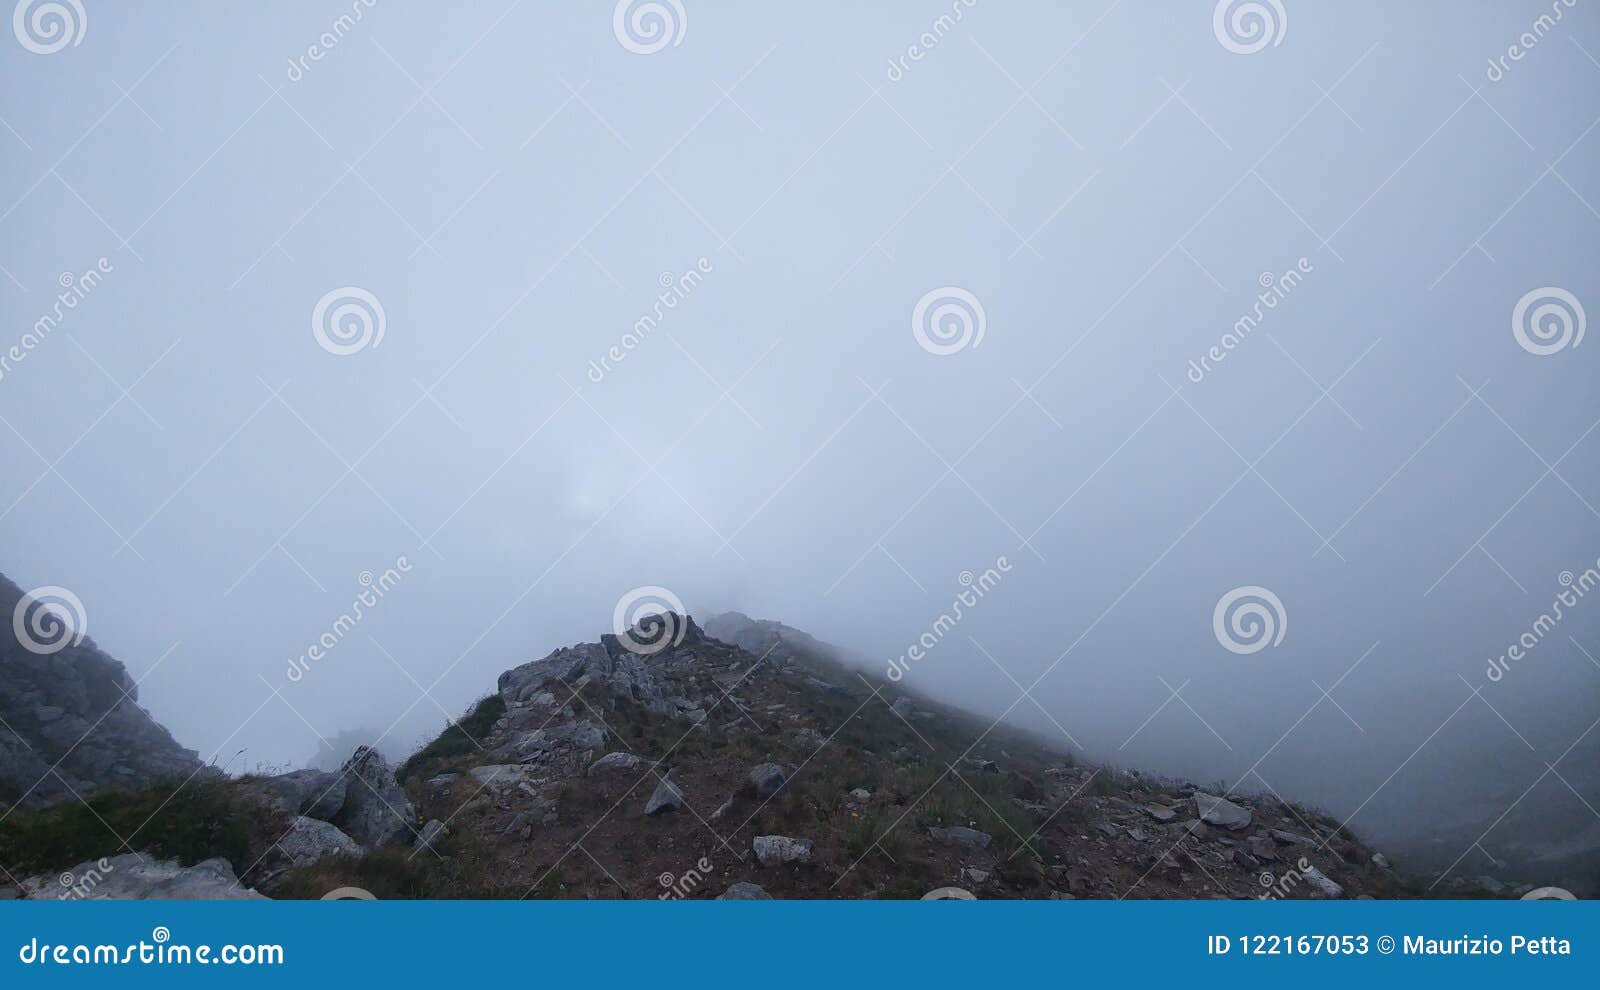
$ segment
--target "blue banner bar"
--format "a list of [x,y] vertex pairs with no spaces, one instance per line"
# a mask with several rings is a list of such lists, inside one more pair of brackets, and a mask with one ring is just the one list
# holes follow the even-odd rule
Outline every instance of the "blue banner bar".
[[1559,980],[1563,986],[1594,985],[1598,909],[1593,902],[962,902],[142,902],[0,903],[0,987],[75,985],[328,985],[334,978],[392,981],[398,986],[450,985],[494,979],[516,980],[518,985],[696,987],[733,979],[771,986],[858,986],[865,983],[989,986],[1022,977],[1049,986],[1104,980],[1106,986],[1197,985],[1200,980],[1293,979],[1295,987],[1396,985],[1401,982],[1449,980],[1451,986]]

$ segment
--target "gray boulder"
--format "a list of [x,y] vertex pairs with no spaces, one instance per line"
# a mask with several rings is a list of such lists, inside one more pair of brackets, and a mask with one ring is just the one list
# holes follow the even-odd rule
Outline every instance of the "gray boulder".
[[771,896],[760,886],[751,882],[741,881],[730,885],[723,894],[719,895],[718,900],[772,900]]
[[432,849],[437,852],[435,845],[445,834],[447,830],[445,824],[439,820],[435,819],[429,821],[422,827],[413,844],[414,848],[419,851],[426,849]]
[[340,772],[346,777],[346,797],[340,812],[334,821],[344,832],[367,848],[374,849],[403,844],[409,841],[415,833],[418,822],[415,809],[396,781],[393,771],[377,750],[360,746]]
[[335,855],[359,855],[364,851],[358,843],[335,826],[325,821],[299,815],[294,819],[288,832],[276,842],[276,847],[286,858],[290,867],[300,867],[312,864],[326,856]]
[[593,762],[587,769],[588,774],[611,771],[632,769],[642,762],[641,758],[631,753],[619,752],[612,752],[604,755]]
[[659,782],[643,810],[647,816],[654,816],[665,812],[678,810],[682,807],[683,797],[681,789],[664,776]]
[[1149,815],[1157,821],[1164,823],[1173,821],[1178,815],[1172,808],[1162,805],[1152,803],[1144,806],[1143,810]]
[[[262,894],[241,885],[227,860],[218,857],[185,868],[175,860],[156,860],[144,853],[131,853],[82,863],[60,874],[31,878],[22,882],[23,895],[29,899],[52,899],[75,898],[98,900],[241,900],[264,899]],[[73,878],[72,885],[62,885],[67,874]]]
[[292,815],[330,821],[337,816],[345,800],[348,781],[343,774],[306,769],[275,776],[246,781],[243,786],[262,800]]
[[810,840],[777,835],[755,836],[752,844],[757,860],[764,868],[792,863],[809,864],[813,861],[814,843]]
[[963,826],[953,826],[944,828],[928,828],[929,835],[934,841],[945,845],[958,846],[969,848],[987,848],[993,840],[989,834]]
[[1251,811],[1224,798],[1197,791],[1194,795],[1195,802],[1199,819],[1206,824],[1235,831],[1250,827],[1252,819]]
[[749,773],[749,778],[755,789],[757,797],[761,799],[766,799],[774,796],[781,791],[787,781],[781,767],[773,763],[764,763],[753,768]]
[[1306,868],[1303,872],[1303,876],[1310,885],[1314,896],[1320,899],[1342,899],[1345,893],[1344,888],[1313,866]]

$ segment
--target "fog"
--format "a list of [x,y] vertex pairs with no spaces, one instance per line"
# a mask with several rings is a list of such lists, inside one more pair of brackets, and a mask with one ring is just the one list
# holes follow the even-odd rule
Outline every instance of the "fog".
[[[617,604],[637,588],[664,588],[696,618],[731,608],[807,629],[916,691],[1046,734],[1094,760],[1317,803],[1379,840],[1487,828],[1527,815],[1592,829],[1600,819],[1600,592],[1583,598],[1600,553],[1600,345],[1580,337],[1600,298],[1600,12],[1551,3],[1257,4],[1270,23],[1214,26],[1211,4],[664,4],[668,35],[614,26],[609,6],[499,2],[445,7],[355,3],[90,5],[79,42],[48,54],[0,45],[0,297],[9,359],[0,378],[0,569],[24,587],[64,586],[83,602],[88,634],[141,679],[141,700],[183,743],[232,771],[307,762],[340,733],[369,733],[403,755],[520,663],[612,630]],[[1266,640],[1213,622],[1219,602],[1241,587],[1268,589]]]

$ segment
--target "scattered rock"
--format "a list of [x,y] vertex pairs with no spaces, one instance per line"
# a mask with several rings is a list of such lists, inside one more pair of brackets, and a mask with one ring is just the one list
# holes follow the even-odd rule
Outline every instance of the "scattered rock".
[[775,835],[764,835],[753,838],[753,849],[759,863],[763,866],[776,866],[790,863],[811,864],[815,845],[811,840]]
[[682,805],[683,799],[682,790],[664,776],[658,784],[644,809],[644,813],[649,816],[657,815],[665,812],[678,810]]
[[1176,811],[1171,808],[1164,805],[1151,803],[1144,806],[1143,810],[1158,822],[1166,823],[1174,820],[1177,816]]
[[1141,828],[1135,827],[1128,830],[1128,835],[1133,841],[1143,843],[1149,840],[1149,835]]
[[779,793],[785,785],[786,781],[782,768],[773,763],[763,763],[750,770],[749,779],[754,786],[758,798],[764,800],[772,797]]
[[1380,869],[1387,870],[1392,866],[1385,856],[1381,853],[1374,853],[1371,857],[1372,864]]
[[1267,829],[1267,833],[1278,845],[1314,845],[1316,841],[1308,837],[1291,832],[1277,829]]
[[731,810],[734,802],[731,796],[716,809],[712,813],[709,817],[708,821],[718,821]]
[[1180,825],[1180,830],[1193,838],[1202,840],[1207,838],[1210,834],[1208,829],[1204,823],[1197,819],[1190,819]]
[[993,840],[989,834],[963,826],[953,826],[944,828],[928,828],[929,835],[934,841],[942,844],[970,848],[987,848]]
[[1117,839],[1121,833],[1117,827],[1111,823],[1102,821],[1095,824],[1095,828],[1105,837],[1109,839]]
[[591,774],[611,771],[632,769],[641,763],[642,759],[636,755],[619,751],[606,754],[593,762],[587,769],[586,773]]
[[724,893],[718,896],[718,900],[772,900],[771,896],[759,885],[744,880],[730,885]]
[[1340,899],[1344,897],[1345,889],[1313,866],[1305,869],[1302,875],[1312,888],[1314,896],[1320,899]]
[[1251,811],[1224,798],[1197,791],[1194,795],[1195,802],[1199,819],[1207,824],[1236,831],[1248,828],[1252,820]]
[[890,711],[895,715],[902,719],[909,718],[913,711],[913,704],[909,698],[902,696],[897,699],[890,707]]
[[1243,847],[1235,847],[1232,852],[1232,859],[1235,864],[1246,869],[1254,870],[1259,868],[1261,864],[1260,861]]
[[981,772],[998,773],[999,768],[995,762],[990,760],[973,757],[965,757],[962,762],[968,766]]
[[[83,898],[97,900],[241,900],[264,899],[262,895],[241,885],[228,861],[219,857],[184,868],[177,860],[157,860],[144,853],[131,853],[100,860],[91,860],[66,870],[76,879]],[[24,880],[22,886],[26,898],[33,899],[57,899],[63,889],[56,874]]]
[[1270,837],[1263,835],[1253,835],[1247,841],[1247,846],[1251,854],[1259,860],[1273,862],[1279,858],[1275,842]]
[[992,877],[992,873],[989,871],[970,867],[962,870],[962,878],[968,882],[975,886],[981,886],[988,883]]

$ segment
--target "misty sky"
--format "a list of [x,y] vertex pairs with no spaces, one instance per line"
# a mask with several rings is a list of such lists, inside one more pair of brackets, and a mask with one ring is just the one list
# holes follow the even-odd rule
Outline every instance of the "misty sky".
[[[47,315],[56,325],[0,371],[0,569],[25,588],[63,585],[84,601],[90,635],[142,679],[142,701],[183,743],[236,770],[308,760],[321,737],[365,727],[403,754],[520,663],[610,630],[617,601],[637,586],[667,587],[698,617],[729,608],[783,620],[868,657],[879,674],[952,607],[963,573],[1010,567],[901,684],[1060,737],[1102,760],[1313,801],[1382,836],[1422,812],[1492,819],[1515,801],[1569,816],[1600,805],[1600,591],[1575,606],[1496,682],[1486,671],[1600,555],[1600,351],[1543,307],[1557,289],[1600,313],[1600,11],[1580,1],[1492,71],[1551,2],[1267,4],[1272,44],[1217,32],[1211,3],[750,4],[684,0],[663,46],[615,31],[610,3],[84,4],[82,37],[47,55],[0,43],[0,345],[12,349]],[[1268,588],[1281,604],[1282,642],[1239,653],[1218,642],[1212,611],[1237,587]],[[285,672],[400,557],[409,570],[298,682]],[[312,323],[324,297],[377,299],[384,332],[347,339]],[[981,305],[978,324],[912,332],[927,294]],[[1257,326],[1198,368],[1267,294]]]

